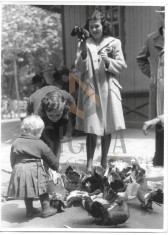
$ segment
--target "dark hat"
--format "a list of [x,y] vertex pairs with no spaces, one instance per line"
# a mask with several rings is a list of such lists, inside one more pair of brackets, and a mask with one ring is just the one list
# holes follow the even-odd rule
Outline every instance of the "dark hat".
[[37,82],[41,82],[43,79],[43,77],[39,75],[36,75],[32,77],[32,83],[33,85],[39,83]]
[[155,10],[155,12],[160,13],[165,13],[165,7],[163,6],[159,8],[161,9],[159,10]]

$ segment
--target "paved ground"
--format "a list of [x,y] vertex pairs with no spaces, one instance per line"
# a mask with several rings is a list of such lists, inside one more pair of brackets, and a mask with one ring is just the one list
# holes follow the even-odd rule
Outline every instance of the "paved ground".
[[[114,226],[108,227],[95,225],[95,220],[91,216],[90,217],[86,211],[79,207],[66,208],[64,212],[60,213],[48,218],[44,219],[40,217],[36,217],[28,221],[25,216],[25,209],[23,201],[10,201],[3,204],[2,207],[2,215],[1,219],[3,228],[18,228],[24,230],[28,228],[36,229],[45,228],[50,229],[66,228],[66,226],[73,228],[73,229],[78,228],[87,228],[91,229],[96,228],[114,228]],[[163,228],[163,208],[154,204],[154,210],[150,212],[147,212],[142,209],[138,200],[134,199],[128,202],[130,212],[130,217],[128,221],[124,224],[118,226],[117,228],[121,230],[122,228],[126,231],[125,229],[153,229],[158,230]],[[35,201],[34,205],[37,207],[41,207],[39,201]]]
[[[57,214],[54,216],[44,219],[40,217],[33,218],[32,220],[27,220],[25,216],[25,209],[23,201],[19,200],[11,200],[6,202],[1,202],[1,226],[4,230],[9,228],[14,229],[20,229],[24,230],[29,229],[37,230],[40,228],[48,229],[61,228],[66,228],[66,230],[70,231],[71,228],[90,228],[96,228],[101,229],[102,227],[95,224],[94,219],[88,215],[86,211],[79,207],[66,208],[65,212]],[[154,153],[154,132],[151,132],[148,136],[144,136],[141,129],[128,129],[123,131],[126,150],[126,154],[122,151],[120,139],[117,139],[117,146],[114,152],[114,146],[116,134],[113,135],[109,153],[109,158],[114,158],[117,160],[122,160],[129,161],[133,157],[139,158],[139,160],[147,170],[147,178],[151,181],[163,182],[163,177],[164,175],[163,168],[159,167],[152,167],[151,163]],[[140,208],[140,204],[137,198],[136,198],[128,202],[131,216],[130,217],[126,224],[119,226],[121,232],[126,229],[158,229],[158,231],[163,228],[163,208],[155,204],[153,211],[147,212]],[[1,177],[1,193],[5,195],[10,176],[11,171],[9,158],[10,148],[13,141],[19,134],[19,127],[20,123],[16,120],[15,122],[13,121],[3,122],[1,128],[1,168],[2,172]],[[86,155],[85,136],[81,137],[77,137],[69,140],[65,139],[63,140],[61,157],[60,161],[63,167],[74,164],[79,164],[79,168],[85,168],[86,162]],[[94,160],[95,160],[94,165],[99,165],[101,153],[100,139],[98,139]],[[40,207],[39,199],[34,202],[36,207]],[[68,230],[67,226],[72,227]]]

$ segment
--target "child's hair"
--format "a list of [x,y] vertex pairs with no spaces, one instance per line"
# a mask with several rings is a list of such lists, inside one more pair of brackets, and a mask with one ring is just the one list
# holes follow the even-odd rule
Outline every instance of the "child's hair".
[[92,15],[88,18],[84,27],[85,29],[89,31],[89,21],[94,20],[100,20],[101,23],[103,28],[103,34],[106,35],[110,35],[111,33],[111,24],[107,19],[104,14],[100,12],[97,10],[95,10]]
[[44,128],[44,123],[42,119],[39,116],[35,115],[31,115],[26,117],[25,117],[22,122],[21,125],[21,132],[27,134],[31,134],[35,136],[40,137],[42,132]]
[[46,112],[51,112],[53,110],[58,110],[63,109],[63,114],[61,119],[68,120],[69,120],[69,107],[66,100],[63,96],[59,91],[54,91],[47,93],[45,97],[43,98],[41,102],[42,108],[42,115],[43,117],[46,116]]

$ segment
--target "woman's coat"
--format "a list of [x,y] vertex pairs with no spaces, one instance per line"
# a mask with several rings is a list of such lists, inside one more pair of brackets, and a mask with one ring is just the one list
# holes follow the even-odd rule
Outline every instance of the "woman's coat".
[[[140,69],[144,74],[150,78],[149,102],[149,119],[153,119],[154,118],[158,115],[162,114],[157,108],[157,104],[162,102],[158,101],[158,75],[158,71],[159,59],[162,51],[164,47],[164,37],[162,36],[161,35],[159,30],[149,35],[148,36],[146,41],[139,54],[136,59],[139,67]],[[163,78],[162,76],[162,81],[164,81]]]
[[[122,70],[127,67],[122,53],[121,44],[120,40],[112,37],[105,36],[98,47],[92,37],[86,40],[87,48],[87,57],[84,61],[81,56],[80,44],[78,47],[76,63],[77,68],[81,73],[81,81],[79,85],[78,105],[76,123],[76,129],[83,131],[86,133],[91,133],[102,136],[105,134],[109,134],[117,130],[125,129],[125,125],[122,107],[120,89],[122,88],[118,82],[117,78]],[[101,52],[106,52],[110,59],[110,63],[108,68],[106,70],[104,62],[101,57]]]
[[157,115],[160,115],[164,114],[164,49],[163,49],[160,54],[159,57],[158,67],[157,78]]

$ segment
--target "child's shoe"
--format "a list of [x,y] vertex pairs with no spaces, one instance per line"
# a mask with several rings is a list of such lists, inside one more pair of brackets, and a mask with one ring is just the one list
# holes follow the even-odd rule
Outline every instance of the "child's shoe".
[[27,211],[26,213],[26,217],[29,218],[30,218],[41,212],[42,211],[37,208],[33,208],[33,209]]
[[37,208],[34,208],[26,212],[26,216],[27,218],[31,218],[37,214],[41,212],[42,211]]
[[44,194],[43,194],[39,196],[42,208],[42,218],[44,218],[55,215],[57,213],[57,209],[56,209],[52,207],[50,207],[50,204],[49,195],[50,194],[46,193]]
[[34,216],[40,212],[40,210],[36,208],[33,207],[33,198],[25,198],[24,200],[26,208],[26,217],[29,218],[33,217]]
[[42,211],[42,218],[44,218],[55,215],[57,213],[57,209],[56,209],[52,207],[51,207],[47,210]]

